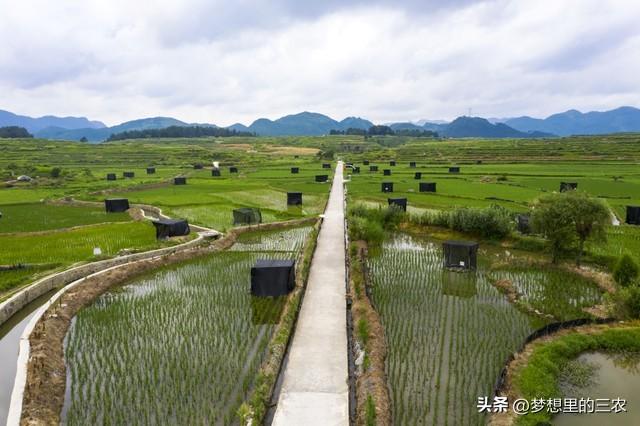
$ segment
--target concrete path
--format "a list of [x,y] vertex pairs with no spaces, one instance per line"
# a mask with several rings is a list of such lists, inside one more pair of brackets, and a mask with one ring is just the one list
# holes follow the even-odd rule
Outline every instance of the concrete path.
[[343,163],[338,162],[324,219],[318,238],[318,245],[311,265],[308,283],[284,375],[284,379],[273,422],[275,426],[314,425],[349,425],[349,404],[345,284],[345,258],[343,184]]

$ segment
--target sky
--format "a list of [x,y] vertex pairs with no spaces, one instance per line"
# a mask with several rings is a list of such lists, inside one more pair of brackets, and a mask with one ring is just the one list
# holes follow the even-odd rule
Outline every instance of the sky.
[[624,105],[640,106],[640,0],[467,0],[440,1],[430,0],[336,0],[311,2],[296,0],[173,0],[20,0],[0,0],[0,108],[24,115],[85,116],[111,125],[142,117],[171,116],[185,121],[229,125],[238,122],[249,124],[260,116],[272,119],[303,111],[320,112],[339,120],[348,116],[360,116],[378,123],[427,119],[449,119],[468,114],[485,117],[544,116],[569,109],[604,110]]

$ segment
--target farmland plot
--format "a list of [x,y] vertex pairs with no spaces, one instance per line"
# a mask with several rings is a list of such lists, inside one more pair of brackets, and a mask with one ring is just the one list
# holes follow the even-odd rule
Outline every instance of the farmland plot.
[[[264,357],[285,299],[257,299],[249,294],[249,270],[258,258],[295,258],[298,245],[283,246],[279,233],[271,233],[262,239],[263,245],[251,244],[251,250],[276,247],[282,251],[227,251],[214,254],[206,258],[168,267],[134,280],[101,296],[93,305],[82,310],[75,319],[67,336],[65,351],[69,384],[63,415],[65,424],[92,424],[108,422],[115,424],[236,424],[236,410],[246,397]],[[311,227],[296,229],[296,235],[309,232]],[[279,243],[268,242],[269,237]]]
[[[451,425],[484,424],[485,419],[477,412],[476,404],[478,396],[491,396],[496,378],[508,354],[518,349],[527,335],[543,324],[541,320],[526,314],[513,305],[493,286],[484,270],[483,259],[479,259],[479,270],[475,273],[459,273],[443,270],[441,246],[402,234],[398,234],[384,243],[379,253],[371,255],[368,263],[373,286],[372,298],[384,326],[388,345],[387,370],[395,424],[407,425],[420,424],[447,424]],[[583,293],[578,288],[567,296],[563,306],[577,306],[597,298],[594,288],[589,288]],[[533,284],[537,277],[524,274],[518,282],[523,292],[531,295],[530,302],[536,301],[536,291],[547,287],[545,283]],[[566,297],[558,291],[553,297]],[[555,283],[556,277],[545,278]]]

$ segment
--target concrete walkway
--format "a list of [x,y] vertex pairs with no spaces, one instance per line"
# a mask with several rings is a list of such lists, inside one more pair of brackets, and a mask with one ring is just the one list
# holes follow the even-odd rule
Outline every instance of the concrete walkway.
[[318,243],[311,267],[308,283],[284,375],[284,379],[273,422],[275,426],[312,425],[349,425],[349,415],[348,374],[345,285],[345,265],[343,183],[343,163],[338,162],[324,219],[318,238]]

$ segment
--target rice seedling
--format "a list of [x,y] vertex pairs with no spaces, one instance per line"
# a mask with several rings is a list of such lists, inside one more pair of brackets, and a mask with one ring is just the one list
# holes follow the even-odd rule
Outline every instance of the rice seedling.
[[[248,237],[244,247],[250,251],[238,249],[216,253],[204,258],[160,269],[107,292],[77,315],[67,335],[65,349],[69,387],[63,413],[63,422],[68,425],[95,423],[130,424],[237,424],[236,411],[249,394],[275,328],[285,299],[256,299],[249,294],[249,272],[257,258],[294,259],[299,248],[296,235],[306,235],[312,227],[263,234],[259,244]],[[293,237],[283,240],[282,232]],[[264,251],[274,247],[279,251]]]
[[526,304],[533,309],[551,316],[557,321],[565,321],[589,316],[581,309],[601,303],[602,299],[602,292],[596,284],[576,274],[552,268],[548,268],[544,270],[513,266],[500,270],[491,272],[491,279],[505,279],[510,281],[519,295],[519,302]]
[[[385,242],[379,251],[372,254],[368,261],[372,283],[372,300],[381,317],[388,344],[387,370],[395,424],[484,424],[485,418],[475,409],[478,396],[490,396],[498,374],[508,354],[518,349],[528,334],[543,324],[540,320],[518,309],[492,285],[481,255],[478,271],[465,273],[451,272],[443,269],[441,245],[402,234],[396,234]],[[600,294],[593,284],[577,278],[569,284],[570,290],[563,292],[560,284],[567,281],[567,277],[559,272],[534,271],[518,271],[509,275],[528,300],[543,312],[556,314],[564,308],[567,318],[578,317],[581,306],[590,305],[599,300]],[[546,296],[558,299],[547,309]]]

